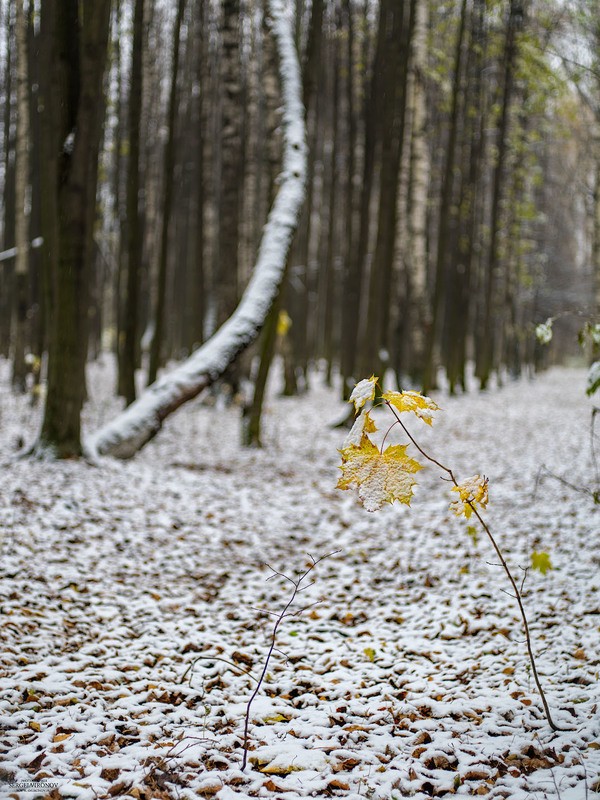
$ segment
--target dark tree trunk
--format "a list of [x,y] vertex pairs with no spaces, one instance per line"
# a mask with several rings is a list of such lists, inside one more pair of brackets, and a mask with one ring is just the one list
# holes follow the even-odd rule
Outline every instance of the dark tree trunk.
[[[268,378],[276,347],[278,321],[281,308],[282,290],[280,289],[267,316],[259,341],[259,363],[253,390],[252,401],[244,411],[242,426],[242,443],[247,446],[261,446],[261,423],[263,406]],[[277,109],[281,97],[277,89],[277,57],[273,38],[268,29],[266,11],[263,17],[265,108],[267,140],[270,144],[266,160],[267,172],[267,200],[270,208],[275,194],[275,182],[280,163],[280,155],[276,131],[280,121]]]
[[47,398],[40,437],[35,447],[36,452],[50,451],[58,457],[76,457],[82,454],[80,420],[85,391],[85,366],[87,346],[87,313],[88,279],[86,272],[86,248],[88,243],[89,205],[96,201],[89,178],[91,170],[96,169],[98,156],[98,115],[102,110],[101,98],[110,18],[110,0],[99,0],[81,10],[77,0],[48,0],[43,6],[41,24],[48,48],[44,65],[45,89],[42,136],[48,144],[50,162],[44,172],[44,201],[49,239],[45,241],[52,281],[51,304],[52,329],[49,345]]
[[[387,22],[387,11],[384,3],[380,9],[376,48],[369,91],[364,104],[364,149],[358,213],[359,217],[359,227],[356,240],[354,240],[354,232],[344,277],[343,290],[341,343],[341,372],[343,379],[343,397],[347,400],[357,377],[355,373],[358,363],[359,324],[361,308],[361,295],[369,242],[371,215],[371,206],[376,158],[381,132],[380,118],[381,114],[382,77],[384,68],[385,39]],[[350,26],[352,23],[350,8],[348,16]],[[353,59],[353,54],[349,52],[349,58]]]
[[517,42],[517,34],[522,29],[524,12],[523,0],[510,0],[510,6],[503,57],[503,78],[501,107],[497,138],[497,155],[492,182],[492,201],[490,223],[490,239],[486,271],[484,281],[483,313],[478,334],[478,347],[476,373],[480,380],[480,389],[486,389],[493,369],[497,338],[493,318],[500,261],[500,236],[502,217],[502,202],[505,190],[509,144],[510,114],[514,91],[516,60],[518,51]]
[[408,60],[416,0],[407,3],[389,0],[388,14],[390,19],[386,40],[385,79],[384,85],[391,96],[381,98],[384,107],[377,234],[371,273],[362,374],[374,373],[382,375],[388,365],[390,313],[392,290],[392,275],[396,229],[399,176],[403,147],[408,75]]
[[439,342],[442,326],[442,305],[447,289],[447,271],[451,226],[455,220],[452,204],[454,196],[454,180],[457,157],[457,143],[459,127],[462,123],[459,112],[463,85],[462,67],[467,11],[467,0],[462,0],[459,25],[456,44],[452,96],[452,104],[445,164],[442,181],[439,218],[435,282],[433,293],[431,325],[427,335],[423,383],[423,391],[426,393],[435,386],[436,360],[436,348]]
[[157,284],[156,304],[154,318],[154,334],[152,340],[147,384],[151,385],[156,380],[158,369],[162,363],[161,354],[164,336],[167,273],[169,249],[169,232],[173,200],[174,173],[175,159],[175,127],[178,101],[177,80],[179,66],[180,36],[185,4],[185,0],[178,0],[178,7],[174,30],[173,47],[173,57],[168,116],[168,138],[165,150],[164,161],[164,182],[162,212],[162,225],[160,245],[160,255]]
[[136,0],[134,13],[132,59],[128,112],[129,154],[127,172],[126,205],[127,213],[124,233],[127,241],[127,253],[126,286],[122,326],[123,339],[119,363],[119,388],[125,398],[126,405],[131,404],[136,398],[135,372],[138,361],[139,333],[139,269],[142,257],[142,236],[139,205],[140,179],[140,134],[143,88],[143,66],[142,61],[144,42],[144,0]]

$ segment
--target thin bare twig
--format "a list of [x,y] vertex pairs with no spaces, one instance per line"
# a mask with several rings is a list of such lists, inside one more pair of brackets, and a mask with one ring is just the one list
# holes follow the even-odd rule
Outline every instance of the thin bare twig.
[[307,577],[320,562],[341,551],[337,550],[315,559],[312,555],[308,554],[311,563],[298,578],[294,579],[276,570],[267,564],[274,574],[268,580],[276,576],[282,577],[293,585],[293,590],[287,602],[278,615],[271,632],[270,645],[264,663],[262,671],[255,688],[247,703],[245,716],[243,742],[243,756],[241,770],[245,770],[247,764],[250,715],[252,704],[256,697],[266,676],[270,659],[276,648],[276,640],[279,627],[285,618],[302,612],[311,606],[292,612],[290,610],[298,594],[303,589],[302,585]]
[[[216,656],[206,656],[202,655],[197,657],[190,663],[181,677],[180,682],[184,680],[186,676],[199,660],[220,661],[226,664],[251,678],[252,680],[257,681],[257,678],[250,672],[242,668],[237,664],[222,657]],[[191,675],[190,680],[191,682]]]

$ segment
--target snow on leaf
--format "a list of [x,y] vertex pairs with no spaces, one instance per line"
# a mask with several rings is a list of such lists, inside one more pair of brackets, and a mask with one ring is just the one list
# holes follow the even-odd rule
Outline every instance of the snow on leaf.
[[431,426],[433,418],[432,412],[440,410],[440,407],[432,400],[428,397],[417,392],[412,391],[398,392],[390,391],[382,394],[382,399],[387,402],[400,412],[412,412],[427,424]]
[[351,445],[341,450],[342,460],[342,477],[338,480],[337,489],[348,489],[354,486],[358,487],[359,500],[367,511],[377,511],[387,502],[392,503],[397,500],[410,505],[415,481],[412,475],[423,468],[418,462],[406,455],[407,445],[389,446],[382,454],[364,433],[359,446]]
[[537,325],[535,329],[535,333],[536,337],[540,343],[545,345],[550,343],[553,337],[553,333],[552,328],[553,320],[552,318],[548,318],[545,323],[541,323]]
[[594,361],[590,367],[587,376],[587,385],[586,392],[588,396],[592,396],[596,391],[600,390],[600,361]]
[[546,552],[540,552],[534,551],[531,556],[531,563],[532,569],[537,570],[544,575],[553,568],[549,554]]
[[373,400],[375,393],[375,389],[378,378],[373,375],[368,379],[363,379],[356,384],[349,398],[348,402],[354,402],[356,414],[364,406],[367,401]]
[[363,435],[363,434],[372,433],[377,430],[375,423],[370,416],[369,411],[363,410],[359,416],[356,419],[352,428],[343,443],[343,450],[353,445],[353,446],[360,447]]
[[452,488],[452,491],[460,493],[460,498],[451,502],[450,507],[458,516],[464,515],[469,520],[475,507],[486,508],[488,501],[488,480],[485,476],[475,475]]

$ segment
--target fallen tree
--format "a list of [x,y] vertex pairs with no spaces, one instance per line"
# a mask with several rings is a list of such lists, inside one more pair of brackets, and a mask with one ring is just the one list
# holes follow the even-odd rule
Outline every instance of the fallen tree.
[[299,62],[284,0],[269,0],[271,27],[277,47],[283,104],[283,123],[284,143],[283,168],[279,178],[279,189],[263,232],[253,275],[235,312],[209,340],[172,371],[157,380],[133,403],[114,419],[86,439],[84,449],[89,456],[108,455],[125,459],[131,457],[158,433],[165,418],[215,382],[244,349],[255,340],[262,327],[282,281],[288,253],[304,198],[307,166],[304,114]]

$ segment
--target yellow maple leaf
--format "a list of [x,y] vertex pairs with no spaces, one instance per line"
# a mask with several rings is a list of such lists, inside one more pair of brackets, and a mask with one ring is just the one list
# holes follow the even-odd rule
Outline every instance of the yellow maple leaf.
[[343,448],[344,449],[352,445],[360,447],[363,435],[369,433],[375,432],[377,428],[368,411],[364,409],[356,419],[351,430],[344,441]]
[[411,476],[422,468],[418,462],[406,455],[407,445],[389,446],[382,454],[364,433],[359,446],[351,445],[341,450],[342,460],[342,474],[336,487],[340,489],[348,489],[354,486],[358,487],[359,500],[367,511],[377,511],[384,503],[397,501],[410,504],[416,480]]
[[458,492],[461,498],[451,502],[450,507],[458,516],[464,515],[467,519],[471,517],[474,508],[478,506],[482,508],[486,508],[488,501],[488,480],[485,476],[475,475],[452,488],[452,492]]
[[382,399],[387,402],[400,412],[412,412],[427,424],[431,426],[433,418],[432,412],[440,410],[440,407],[430,398],[417,392],[411,391],[400,392],[388,391],[382,395]]
[[354,404],[356,414],[364,406],[366,402],[374,399],[377,380],[379,379],[373,375],[368,379],[363,379],[356,384],[349,398],[348,402],[353,402]]

